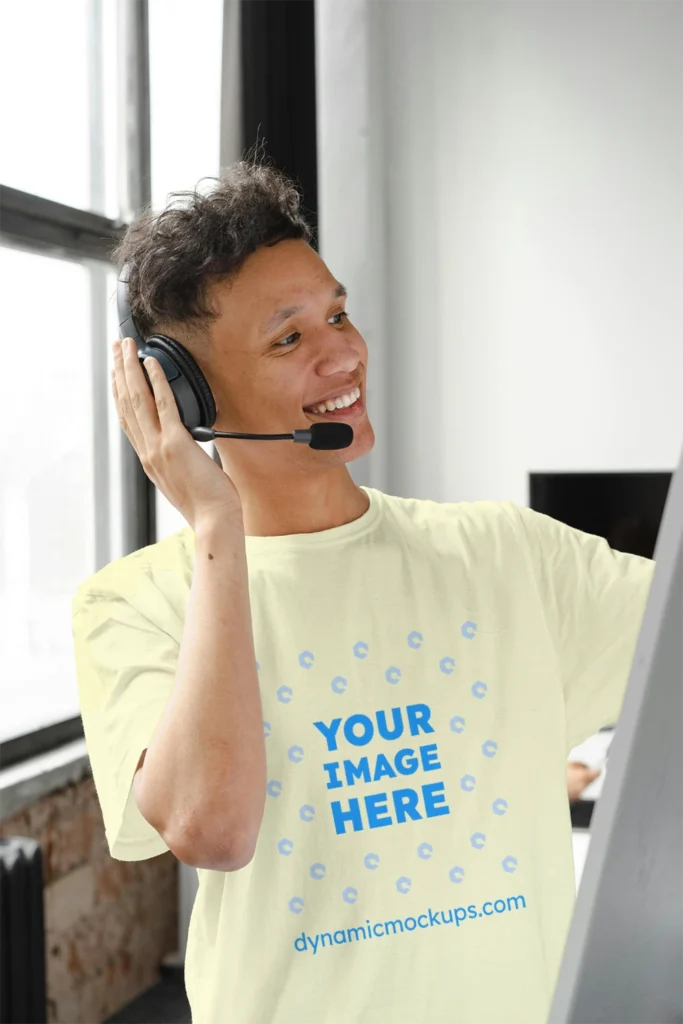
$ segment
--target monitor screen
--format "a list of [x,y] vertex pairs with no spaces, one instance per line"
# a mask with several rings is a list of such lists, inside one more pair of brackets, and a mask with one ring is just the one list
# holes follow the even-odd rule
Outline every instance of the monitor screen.
[[529,476],[529,507],[585,532],[604,537],[613,549],[650,558],[654,557],[655,546],[673,472],[559,472],[553,473],[531,472]]

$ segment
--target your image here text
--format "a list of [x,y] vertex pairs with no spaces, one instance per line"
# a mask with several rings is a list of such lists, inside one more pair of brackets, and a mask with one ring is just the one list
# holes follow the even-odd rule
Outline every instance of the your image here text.
[[[346,800],[331,800],[330,808],[337,834],[345,834],[348,826],[355,831],[378,828],[450,813],[442,781],[422,784],[419,788],[401,787],[383,792],[350,797]],[[356,786],[360,783],[372,784],[384,778],[394,779],[412,775],[418,771],[427,772],[441,769],[437,744],[432,742],[416,747],[405,747],[386,753],[382,751],[372,755],[354,756],[324,762],[322,768],[327,773],[327,790]],[[340,739],[355,748],[365,746],[378,736],[389,742],[398,742],[407,730],[413,736],[436,731],[430,722],[431,710],[426,704],[411,704],[405,708],[395,707],[391,709],[391,724],[387,719],[387,712],[382,709],[375,712],[374,719],[364,714],[355,714],[345,718],[335,718],[329,724],[321,721],[313,723],[325,739],[328,752],[338,752]]]

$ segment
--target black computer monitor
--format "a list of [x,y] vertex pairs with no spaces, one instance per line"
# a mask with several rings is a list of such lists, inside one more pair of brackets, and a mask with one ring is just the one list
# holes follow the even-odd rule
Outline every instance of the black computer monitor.
[[529,507],[585,532],[604,537],[613,549],[652,558],[673,473],[664,471],[604,472],[530,472],[529,477]]

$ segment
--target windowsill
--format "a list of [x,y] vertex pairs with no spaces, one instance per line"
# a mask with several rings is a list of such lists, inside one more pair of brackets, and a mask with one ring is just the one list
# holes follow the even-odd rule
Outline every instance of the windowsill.
[[57,749],[26,760],[19,764],[0,770],[0,821],[7,819],[42,798],[56,791],[70,783],[77,783],[92,774],[84,737],[61,746]]

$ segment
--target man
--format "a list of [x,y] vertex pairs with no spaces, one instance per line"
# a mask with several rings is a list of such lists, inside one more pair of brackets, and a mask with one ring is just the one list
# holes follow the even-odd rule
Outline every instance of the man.
[[[372,448],[374,436],[365,402],[369,350],[347,314],[344,289],[312,248],[293,185],[271,168],[243,162],[224,171],[213,191],[133,224],[116,255],[131,266],[130,306],[142,330],[167,333],[193,353],[217,400],[216,430],[283,433],[337,416],[353,425],[354,443],[347,450],[319,451],[282,441],[218,440],[219,468],[185,431],[160,366],[149,362],[153,397],[133,349],[116,358],[113,389],[121,424],[152,480],[184,514],[189,526],[100,570],[80,586],[73,605],[76,664],[86,739],[112,857],[135,861],[170,850],[199,871],[199,889],[191,919],[185,977],[195,1024],[542,1024],[547,1016],[575,898],[566,768],[569,750],[619,717],[655,563],[610,549],[607,542],[508,501],[440,502],[399,497],[355,485],[346,465]],[[322,401],[340,395],[336,412],[322,411]]]

